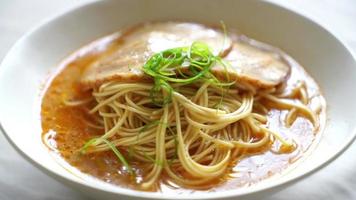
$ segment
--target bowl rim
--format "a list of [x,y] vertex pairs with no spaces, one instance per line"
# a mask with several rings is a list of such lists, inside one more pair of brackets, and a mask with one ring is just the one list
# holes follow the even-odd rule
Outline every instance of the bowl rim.
[[[248,195],[273,189],[283,185],[292,184],[311,175],[317,171],[327,166],[349,148],[352,143],[356,140],[356,127],[352,130],[350,134],[334,153],[321,163],[309,169],[304,173],[283,181],[279,181],[244,191],[237,191],[232,190],[222,192],[206,193],[210,195],[205,196],[190,194],[181,194],[179,195],[167,193],[155,193],[128,189],[117,186],[115,190],[92,185],[87,182],[80,182],[74,179],[66,177],[59,173],[44,166],[40,163],[30,157],[28,153],[25,152],[13,141],[3,125],[0,118],[0,132],[2,132],[6,139],[17,152],[30,163],[46,174],[57,180],[61,178],[61,182],[65,182],[75,184],[95,190],[124,196],[151,199],[210,199],[235,197]],[[6,64],[10,56],[17,47],[30,36],[47,25],[60,18],[84,8],[92,6],[94,4],[103,3],[99,0],[90,0],[65,10],[53,16],[46,18],[38,23],[23,34],[7,52],[0,64],[0,75],[2,75],[7,67]],[[267,0],[260,2],[286,11],[311,23],[312,25],[317,27],[330,36],[344,48],[351,56],[354,64],[356,67],[356,53],[339,37],[328,28],[322,25],[307,14],[303,12],[297,11],[290,7],[276,3],[276,2]]]

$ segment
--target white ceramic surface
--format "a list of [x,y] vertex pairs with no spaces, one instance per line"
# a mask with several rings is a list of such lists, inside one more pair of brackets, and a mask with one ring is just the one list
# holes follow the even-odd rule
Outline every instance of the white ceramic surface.
[[[18,151],[34,164],[58,180],[84,191],[91,196],[122,199],[132,196],[144,198],[167,198],[190,199],[234,197],[238,196],[242,198],[263,196],[280,189],[310,174],[330,162],[346,148],[355,137],[356,108],[353,104],[356,100],[356,96],[353,92],[353,79],[356,75],[355,61],[347,49],[333,36],[321,27],[307,19],[292,12],[269,3],[257,1],[211,0],[150,1],[136,0],[115,0],[93,3],[69,12],[45,23],[27,34],[13,47],[4,60],[0,69],[0,122],[8,139]],[[41,134],[41,127],[39,119],[40,94],[44,82],[50,73],[54,72],[61,60],[77,49],[95,39],[115,31],[123,26],[151,20],[171,20],[173,19],[186,20],[207,23],[217,23],[222,20],[230,27],[237,28],[242,32],[252,37],[279,47],[291,55],[308,70],[321,86],[328,103],[328,122],[320,144],[310,156],[294,170],[282,177],[271,181],[266,181],[254,187],[233,190],[228,192],[181,196],[166,194],[155,194],[128,190],[91,180],[83,181],[65,170],[53,159],[43,145],[40,138]]]

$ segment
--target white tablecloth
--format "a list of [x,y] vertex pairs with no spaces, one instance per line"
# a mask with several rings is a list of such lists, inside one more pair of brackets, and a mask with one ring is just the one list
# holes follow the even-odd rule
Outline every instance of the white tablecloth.
[[[42,173],[27,162],[9,145],[2,134],[0,134],[0,200],[40,200],[44,199],[59,200],[85,199],[87,198],[78,192],[68,188]],[[265,199],[271,200],[274,199],[278,200],[287,199],[292,200],[302,199],[307,200],[326,199],[324,200],[356,199],[356,143],[334,162],[321,171],[289,188]],[[0,0],[0,60],[4,57],[6,53],[16,40],[30,28],[44,19],[62,12],[68,9],[79,5],[86,2],[83,0],[59,0],[55,1],[41,0]],[[314,19],[337,35],[356,52],[356,0],[286,0],[282,1],[272,0],[284,6],[291,8]]]

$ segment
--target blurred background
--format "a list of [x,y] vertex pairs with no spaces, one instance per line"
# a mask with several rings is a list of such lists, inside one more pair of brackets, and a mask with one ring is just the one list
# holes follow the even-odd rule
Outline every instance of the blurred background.
[[[2,134],[0,134],[0,200],[40,200],[44,199],[53,200],[80,200],[88,198],[78,192],[70,189],[52,179],[35,168],[27,162],[11,147]],[[314,200],[318,199],[329,200],[347,200],[356,199],[356,144],[354,144],[339,158],[334,162],[321,171],[289,188],[270,197],[265,199],[272,200],[293,199]],[[62,13],[67,10],[84,4],[91,1],[85,0],[56,0],[52,1],[44,0],[0,0],[0,61],[4,57],[14,43],[27,31],[44,20]],[[356,57],[356,0],[269,0],[272,2],[291,9],[312,19],[320,24],[333,33],[345,43],[352,51]]]

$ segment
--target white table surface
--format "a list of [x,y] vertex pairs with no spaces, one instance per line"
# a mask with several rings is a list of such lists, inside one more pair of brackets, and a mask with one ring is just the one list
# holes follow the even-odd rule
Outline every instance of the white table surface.
[[[78,192],[68,188],[44,174],[24,160],[9,144],[1,133],[0,136],[0,200],[40,200],[44,199],[57,200],[80,200],[88,198]],[[356,199],[356,144],[354,144],[340,157],[331,164],[319,172],[308,178],[285,190],[265,199],[269,200],[295,199],[314,200],[320,199],[327,200],[347,200]],[[87,1],[84,0],[0,0],[0,60],[4,57],[6,53],[16,40],[29,29],[43,20],[47,18],[61,13],[70,8],[81,5]],[[353,50],[356,56],[356,0],[271,0],[285,6],[291,8],[312,18],[330,30],[340,38]]]

